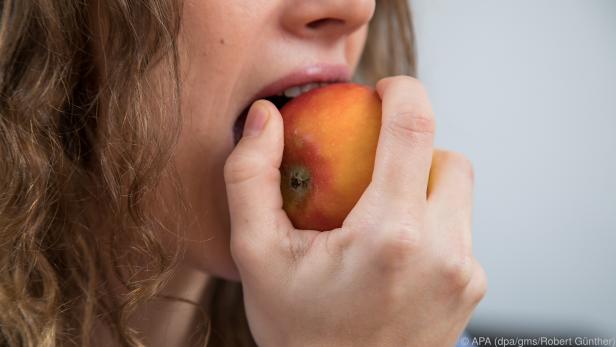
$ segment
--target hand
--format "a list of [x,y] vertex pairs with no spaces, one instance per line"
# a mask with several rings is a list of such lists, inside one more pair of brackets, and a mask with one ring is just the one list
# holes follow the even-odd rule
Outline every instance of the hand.
[[[323,232],[294,229],[282,208],[279,168],[283,151],[283,125],[280,112],[268,101],[258,101],[253,104],[248,117],[246,133],[225,163],[225,175],[231,220],[231,252],[240,272],[248,321],[255,340],[262,346],[453,346],[486,290],[486,274],[473,257],[471,250],[471,218],[473,177],[471,165],[462,155],[433,149],[434,118],[425,90],[418,81],[409,77],[400,76],[383,79],[376,86],[382,101],[382,124],[372,181],[340,229]],[[259,116],[266,117],[262,132],[249,130],[251,122],[258,123]]]

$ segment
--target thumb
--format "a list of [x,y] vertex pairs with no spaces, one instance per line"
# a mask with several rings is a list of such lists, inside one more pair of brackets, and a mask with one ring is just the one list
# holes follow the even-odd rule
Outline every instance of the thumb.
[[279,169],[282,158],[284,144],[282,116],[278,110],[271,102],[264,100],[258,100],[252,104],[248,114],[242,137],[237,145],[226,160],[224,172],[231,222],[231,233],[232,243],[241,240],[242,245],[255,245],[270,241],[275,234],[280,232],[282,228],[291,229],[292,225],[282,208],[282,198],[280,188],[280,173]]

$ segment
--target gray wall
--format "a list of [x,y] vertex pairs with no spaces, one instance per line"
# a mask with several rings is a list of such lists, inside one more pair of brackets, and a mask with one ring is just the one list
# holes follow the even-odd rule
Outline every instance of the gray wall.
[[476,172],[476,189],[474,223],[474,250],[489,274],[489,292],[475,314],[473,324],[545,327],[576,327],[616,337],[616,0],[528,0],[506,1],[412,0],[418,38],[420,79],[427,85],[437,117],[437,146],[464,152],[473,160]]

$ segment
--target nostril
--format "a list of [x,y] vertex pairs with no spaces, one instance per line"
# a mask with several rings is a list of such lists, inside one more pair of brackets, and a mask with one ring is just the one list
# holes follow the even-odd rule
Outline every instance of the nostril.
[[318,29],[318,28],[330,25],[343,25],[344,21],[340,19],[332,18],[322,18],[308,23],[307,26],[308,27],[312,29]]

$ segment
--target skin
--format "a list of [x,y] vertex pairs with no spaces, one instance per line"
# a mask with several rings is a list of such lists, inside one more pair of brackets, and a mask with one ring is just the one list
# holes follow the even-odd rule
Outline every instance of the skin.
[[[246,0],[224,1],[186,0],[179,48],[183,62],[183,128],[174,159],[193,215],[182,239],[161,235],[168,243],[183,242],[187,250],[165,294],[179,296],[198,302],[206,301],[208,279],[213,275],[243,282],[249,326],[258,344],[265,346],[321,345],[438,346],[453,345],[486,289],[485,273],[472,256],[470,234],[473,179],[471,165],[462,155],[433,149],[434,117],[425,91],[417,80],[403,76],[381,80],[376,88],[382,100],[383,119],[372,182],[341,228],[323,233],[309,230],[294,230],[282,208],[279,167],[283,148],[283,125],[279,111],[269,102],[257,100],[250,110],[244,137],[234,148],[232,128],[238,115],[258,90],[299,67],[315,63],[345,64],[354,71],[360,58],[375,5],[374,0],[276,0]],[[201,318],[193,306],[161,302],[140,307],[130,324],[142,331],[148,346],[187,346],[187,336]],[[307,24],[328,18],[315,28]],[[170,321],[178,329],[169,330]],[[430,194],[426,197],[430,175]]]
[[[339,1],[339,6],[327,1],[217,1],[187,0],[184,7],[180,49],[185,60],[183,110],[185,115],[183,131],[177,149],[177,164],[190,204],[196,212],[185,237],[194,242],[187,242],[186,264],[229,279],[239,280],[238,272],[229,252],[230,224],[223,173],[223,169],[226,159],[234,148],[232,128],[237,117],[252,97],[264,86],[303,66],[315,63],[345,64],[353,71],[358,63],[365,43],[368,23],[374,11],[374,1],[353,2],[353,12],[345,9],[346,1]],[[307,23],[324,18],[337,18],[345,23],[327,23],[315,29],[306,28]]]

